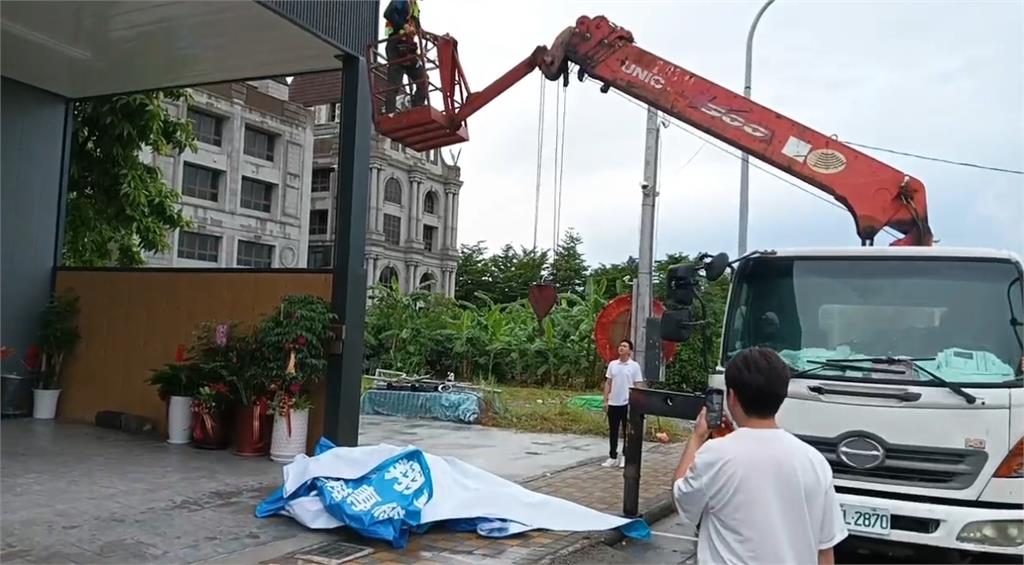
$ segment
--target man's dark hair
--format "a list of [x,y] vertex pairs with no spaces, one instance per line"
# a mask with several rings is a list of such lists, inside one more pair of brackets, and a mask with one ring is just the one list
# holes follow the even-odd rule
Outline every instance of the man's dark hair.
[[776,352],[767,348],[753,347],[741,351],[730,360],[725,370],[726,387],[734,392],[740,405],[747,416],[757,418],[770,418],[775,416],[787,395],[790,376],[789,367]]
[[632,341],[628,339],[624,339],[620,341],[620,345],[622,343],[628,344],[626,345],[628,346],[630,351],[635,351],[634,345]]

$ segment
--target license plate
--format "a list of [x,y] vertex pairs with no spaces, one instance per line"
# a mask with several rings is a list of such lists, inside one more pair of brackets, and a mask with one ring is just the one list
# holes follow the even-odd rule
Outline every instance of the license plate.
[[841,508],[847,529],[851,532],[878,535],[890,535],[890,512],[886,509],[845,504],[841,504]]

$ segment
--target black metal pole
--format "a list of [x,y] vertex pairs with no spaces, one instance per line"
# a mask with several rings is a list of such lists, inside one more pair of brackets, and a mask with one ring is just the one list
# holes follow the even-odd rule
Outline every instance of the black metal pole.
[[338,183],[335,195],[335,237],[331,303],[341,329],[341,350],[332,350],[328,363],[324,413],[324,435],[338,446],[358,446],[361,383],[363,374],[364,340],[364,321],[366,305],[366,276],[364,264],[371,118],[370,102],[366,63],[361,57],[347,55],[343,57],[341,115],[339,131]]
[[631,390],[629,408],[629,428],[626,440],[625,455],[623,502],[623,514],[628,517],[637,517],[639,513],[639,498],[641,471],[641,462],[645,417],[645,413],[643,403],[638,401]]

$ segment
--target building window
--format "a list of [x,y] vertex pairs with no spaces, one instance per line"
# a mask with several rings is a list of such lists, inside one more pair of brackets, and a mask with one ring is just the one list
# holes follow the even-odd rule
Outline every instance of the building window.
[[430,214],[436,214],[437,202],[437,197],[435,191],[429,191],[424,197],[424,212]]
[[268,161],[274,161],[274,156],[275,137],[271,134],[250,128],[246,126],[244,136],[244,154]]
[[402,188],[400,183],[396,178],[392,177],[386,181],[384,198],[385,202],[401,205],[402,203]]
[[310,210],[310,220],[309,235],[326,235],[328,232],[328,210],[324,209],[318,210]]
[[393,140],[390,142],[390,146],[391,150],[396,151],[396,152],[401,151],[402,147],[399,143],[399,142]]
[[188,163],[184,163],[183,167],[182,194],[189,197],[215,202],[219,202],[219,194],[220,172]]
[[431,161],[434,165],[437,165],[439,161],[439,157],[440,149],[436,149],[432,152],[432,156]]
[[189,107],[188,114],[188,118],[192,125],[192,130],[198,141],[211,145],[220,147],[222,142],[222,126],[223,120],[216,116]]
[[241,203],[241,207],[252,210],[268,213],[272,212],[273,190],[273,185],[263,182],[247,178],[242,178]]
[[422,275],[419,282],[418,288],[423,291],[430,292],[434,292],[436,285],[437,280],[433,273],[427,272]]
[[435,251],[434,245],[438,229],[434,226],[424,225],[423,230],[424,249],[427,251]]
[[388,214],[384,214],[383,221],[383,230],[386,244],[398,245],[400,243],[401,235],[401,219],[400,217]]
[[219,261],[219,253],[221,238],[217,236],[185,231],[179,231],[178,241],[177,258],[216,263]]
[[331,175],[332,169],[329,168],[313,169],[311,184],[311,192],[329,192],[331,188]]
[[332,266],[333,252],[332,246],[317,245],[319,246],[309,246],[307,267],[312,269],[329,268]]
[[236,265],[240,267],[245,267],[267,269],[272,266],[273,254],[274,249],[272,245],[258,243],[249,241],[239,240],[236,258]]
[[399,276],[397,270],[391,266],[386,266],[381,272],[378,278],[378,282],[383,285],[387,286],[398,285]]

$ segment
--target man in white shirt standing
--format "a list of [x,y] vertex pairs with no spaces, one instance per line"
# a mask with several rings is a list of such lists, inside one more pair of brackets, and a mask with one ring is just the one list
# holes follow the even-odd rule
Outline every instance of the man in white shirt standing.
[[623,434],[623,445],[626,440],[626,426],[628,418],[629,389],[634,386],[643,387],[642,371],[639,364],[631,358],[634,350],[633,343],[629,340],[622,340],[618,346],[619,358],[609,363],[606,373],[603,400],[609,426],[609,459],[601,465],[605,467],[625,466],[625,457],[618,457],[618,434],[621,427]]
[[768,564],[834,564],[833,547],[848,535],[835,494],[831,469],[824,457],[815,449],[777,426],[775,416],[787,395],[790,374],[788,366],[773,350],[753,347],[734,356],[725,369],[726,407],[737,427],[732,433],[711,441],[704,411],[699,416],[676,471],[673,492],[676,507],[684,522],[700,525],[697,558],[702,565],[763,563]]

